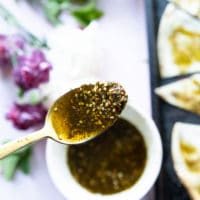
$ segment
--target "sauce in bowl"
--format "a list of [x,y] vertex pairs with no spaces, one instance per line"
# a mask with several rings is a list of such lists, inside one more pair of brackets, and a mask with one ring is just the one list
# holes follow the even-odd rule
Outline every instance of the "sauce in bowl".
[[144,140],[142,136],[138,130],[130,123],[124,119],[120,118],[111,127],[102,134],[92,140],[82,144],[69,146],[67,153],[67,157],[69,167],[72,174],[76,181],[81,185],[88,190],[93,193],[110,194],[116,193],[127,189],[134,185],[143,173],[145,166],[147,158],[147,151]]

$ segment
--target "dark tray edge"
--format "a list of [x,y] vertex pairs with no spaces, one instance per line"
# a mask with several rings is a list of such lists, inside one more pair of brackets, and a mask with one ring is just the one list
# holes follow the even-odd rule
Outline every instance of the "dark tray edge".
[[[160,107],[159,98],[155,95],[154,90],[158,85],[159,87],[160,80],[159,75],[158,77],[159,72],[157,54],[156,37],[157,33],[156,32],[155,17],[154,12],[155,4],[154,0],[147,0],[145,1],[146,13],[146,24],[147,30],[148,44],[149,64],[150,79],[151,91],[151,97],[152,115],[153,119],[155,122],[159,130],[162,130],[161,125],[161,118],[160,114],[161,109]],[[155,185],[155,199],[158,200],[162,200],[163,198],[163,192],[162,169],[161,172],[157,181]],[[161,137],[162,139],[162,135],[161,133]]]

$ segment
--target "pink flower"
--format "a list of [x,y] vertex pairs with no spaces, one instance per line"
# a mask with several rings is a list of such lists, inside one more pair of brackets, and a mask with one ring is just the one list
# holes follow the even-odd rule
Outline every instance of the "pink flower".
[[49,73],[52,68],[51,64],[47,61],[43,52],[39,50],[34,50],[30,56],[24,55],[20,57],[19,56],[18,64],[19,65],[14,68],[14,80],[17,85],[22,89],[24,90],[28,90],[33,88],[37,88],[41,83],[44,83],[49,81]]
[[24,48],[24,44],[25,42],[23,38],[18,35],[6,35],[0,34],[0,67],[11,65],[11,56],[19,50],[23,50]]
[[12,107],[8,114],[7,112],[6,118],[9,120],[11,120],[14,126],[19,129],[24,129],[24,130],[37,125],[41,125],[44,122],[47,111],[43,106],[41,103],[34,105],[26,104],[22,105],[15,103]]

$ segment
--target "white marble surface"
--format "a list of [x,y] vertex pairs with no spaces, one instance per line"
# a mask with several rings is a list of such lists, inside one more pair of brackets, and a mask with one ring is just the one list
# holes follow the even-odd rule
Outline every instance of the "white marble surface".
[[[103,67],[99,77],[100,78],[111,80],[116,80],[122,83],[126,88],[130,98],[145,112],[150,114],[151,110],[150,105],[150,92],[148,67],[147,43],[145,21],[145,11],[144,0],[99,0],[99,7],[105,12],[105,16],[99,21],[99,38],[105,50],[104,54],[105,54]],[[45,159],[45,140],[36,144],[32,161],[31,160],[32,171],[30,175],[26,176],[19,172],[18,171],[13,182],[9,182],[5,181],[0,174],[0,199],[5,200],[47,200],[65,200],[54,187],[49,177],[46,166]],[[4,138],[14,138],[26,134],[25,132],[16,131],[4,117],[6,110],[11,104],[12,100],[15,96],[12,81],[0,75],[0,131],[0,140]],[[29,30],[40,36],[46,35],[52,28],[35,12],[22,1],[20,5],[16,7],[14,0],[0,1],[0,2],[7,6],[20,20]],[[143,199],[148,200],[153,199],[151,193]],[[67,16],[65,21],[68,21]]]

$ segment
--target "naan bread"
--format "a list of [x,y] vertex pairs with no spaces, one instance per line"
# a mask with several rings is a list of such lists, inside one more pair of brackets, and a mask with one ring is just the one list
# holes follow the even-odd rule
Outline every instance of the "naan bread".
[[158,33],[158,39],[157,43],[158,51],[158,58],[161,76],[164,78],[181,75],[196,72],[200,72],[200,20],[195,18],[191,16],[171,3],[167,5],[167,6],[162,17]]
[[178,6],[192,15],[200,18],[200,0],[172,0],[170,1],[174,3]]
[[200,200],[200,125],[195,125],[177,122],[174,126],[172,133],[172,144],[171,148],[172,152],[172,157],[175,170],[179,178],[188,191],[190,195],[193,200]]
[[159,87],[155,89],[155,93],[169,103],[180,108],[193,112],[197,114],[200,114],[200,74],[196,74],[178,81]]

